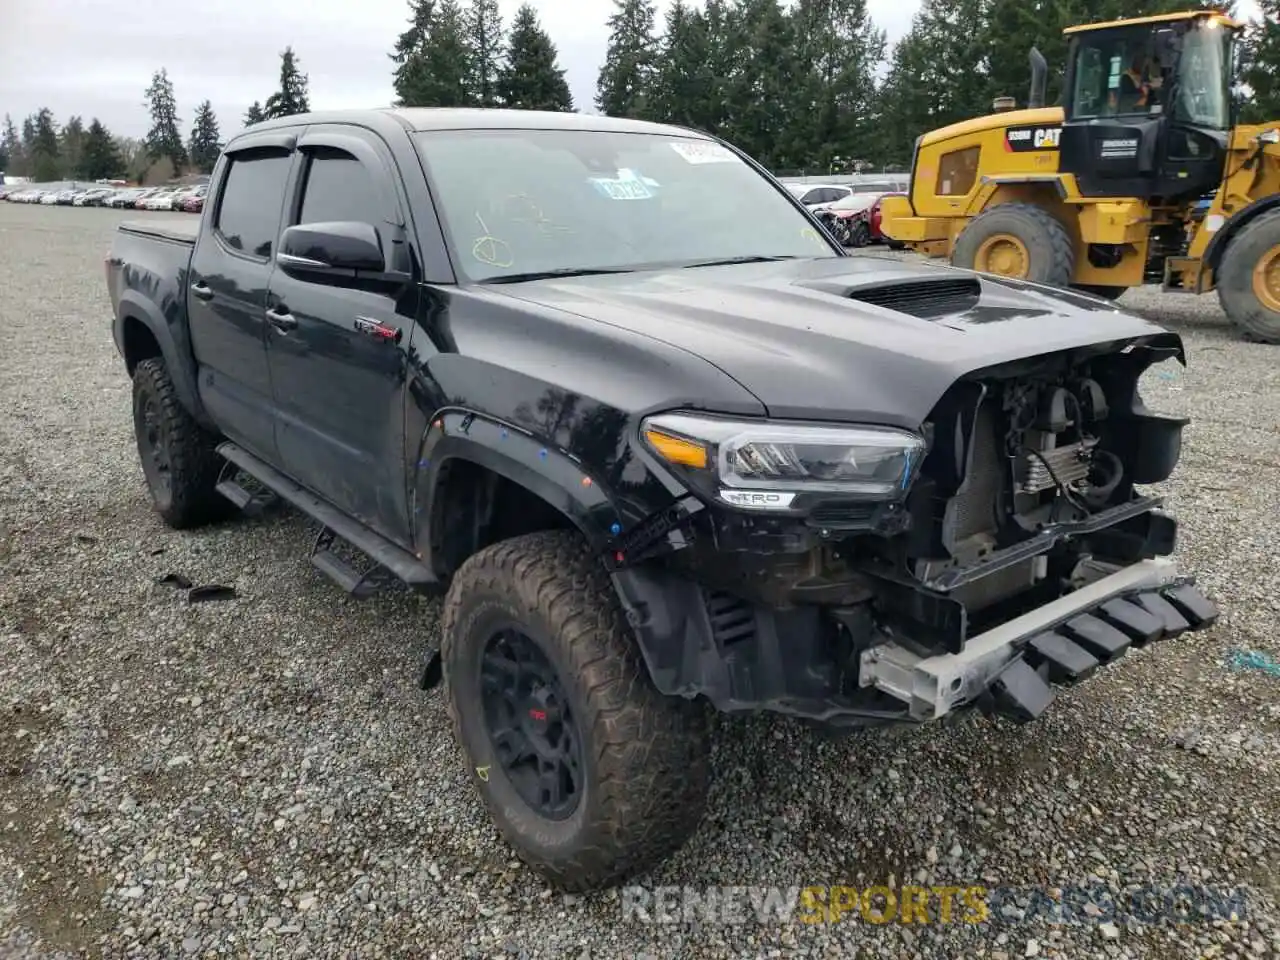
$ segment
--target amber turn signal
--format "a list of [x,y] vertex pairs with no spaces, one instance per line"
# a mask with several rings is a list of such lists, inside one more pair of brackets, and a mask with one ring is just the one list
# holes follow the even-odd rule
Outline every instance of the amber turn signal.
[[704,445],[695,441],[670,435],[649,427],[644,433],[646,441],[664,459],[673,464],[700,469],[706,469],[708,465],[708,451]]

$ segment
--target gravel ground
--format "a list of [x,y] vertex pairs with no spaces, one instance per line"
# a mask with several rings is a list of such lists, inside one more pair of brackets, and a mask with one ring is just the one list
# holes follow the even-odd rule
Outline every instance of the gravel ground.
[[[820,740],[778,718],[718,719],[711,812],[693,841],[646,885],[926,884],[1022,888],[981,924],[875,925],[848,915],[839,923],[647,923],[624,917],[619,893],[562,898],[512,859],[468,786],[439,695],[416,689],[416,670],[437,629],[437,603],[398,592],[351,604],[305,563],[312,527],[287,512],[185,536],[166,530],[148,509],[131,435],[128,383],[110,340],[101,262],[120,214],[0,204],[0,855],[0,956],[701,957],[1259,957],[1280,955],[1280,677],[1230,667],[1234,649],[1279,652],[1280,351],[1238,341],[1213,299],[1130,291],[1121,303],[1167,323],[1187,338],[1191,366],[1149,374],[1148,403],[1170,413],[1194,415],[1180,468],[1165,489],[1184,525],[1180,553],[1225,606],[1219,627],[1129,655],[1026,729],[980,719],[958,726]],[[1111,894],[1180,882],[1244,891],[1242,916],[1174,925],[1151,916],[1063,925],[1037,906],[1084,884]],[[169,573],[236,587],[237,599],[191,606],[155,579]]]

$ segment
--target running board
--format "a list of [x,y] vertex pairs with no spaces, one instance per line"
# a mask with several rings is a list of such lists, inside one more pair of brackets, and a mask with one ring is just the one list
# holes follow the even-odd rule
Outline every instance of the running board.
[[[357,597],[369,596],[380,583],[382,568],[412,587],[425,587],[437,584],[437,578],[417,557],[346,515],[236,444],[224,441],[216,452],[235,467],[252,477],[279,497],[322,525],[322,529],[312,550],[311,561],[314,566],[350,594]],[[376,567],[362,574],[331,550],[335,538],[340,538],[374,561]],[[251,508],[260,500],[229,476],[218,482],[217,491],[239,506]]]

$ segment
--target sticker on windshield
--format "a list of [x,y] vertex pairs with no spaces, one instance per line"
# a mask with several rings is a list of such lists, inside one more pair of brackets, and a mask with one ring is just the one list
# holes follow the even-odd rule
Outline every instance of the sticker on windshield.
[[619,169],[617,178],[592,177],[590,181],[597,190],[607,197],[614,200],[641,200],[650,199],[654,196],[653,189],[660,185],[654,179],[638,176],[632,169]]
[[724,163],[741,163],[740,158],[731,151],[719,144],[703,141],[681,141],[668,144],[686,161],[691,164]]

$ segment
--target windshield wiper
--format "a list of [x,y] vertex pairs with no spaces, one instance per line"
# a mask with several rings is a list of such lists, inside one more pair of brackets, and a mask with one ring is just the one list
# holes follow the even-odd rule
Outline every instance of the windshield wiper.
[[612,274],[630,273],[635,271],[629,268],[560,268],[499,275],[480,281],[487,284],[512,283],[556,278]]
[[796,259],[794,255],[780,255],[776,256],[758,255],[745,255],[736,257],[699,261],[681,265],[685,268],[690,268],[725,265],[771,262]]

